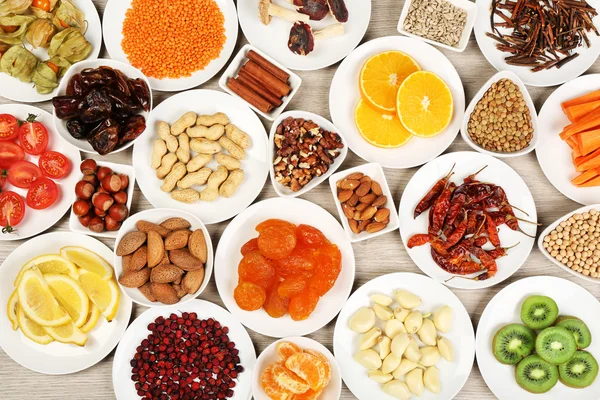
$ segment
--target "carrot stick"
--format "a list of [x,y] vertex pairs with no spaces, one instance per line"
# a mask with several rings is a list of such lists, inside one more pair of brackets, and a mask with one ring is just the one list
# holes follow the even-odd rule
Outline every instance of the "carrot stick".
[[563,129],[563,132],[561,132],[560,137],[565,140],[574,134],[585,131],[593,129],[600,126],[600,109],[596,109],[582,118],[578,121],[569,125]]
[[586,156],[580,157],[575,161],[576,171],[581,172],[594,168],[600,167],[600,149],[597,150],[590,154]]
[[578,186],[581,187],[587,187],[600,186],[600,176],[597,177],[592,179]]
[[584,117],[584,116],[597,109],[600,108],[600,100],[595,101],[576,105],[575,105],[565,109],[564,111],[571,122],[576,122]]
[[578,148],[582,155],[587,155],[600,147],[600,129],[595,129],[589,131],[581,132],[571,137],[577,142]]
[[564,110],[570,107],[577,105],[582,104],[593,101],[600,100],[600,90],[596,90],[596,91],[588,93],[582,96],[577,97],[562,103],[561,106]]
[[574,185],[579,186],[588,181],[598,176],[598,173],[594,170],[587,170],[582,173],[576,177],[571,181]]

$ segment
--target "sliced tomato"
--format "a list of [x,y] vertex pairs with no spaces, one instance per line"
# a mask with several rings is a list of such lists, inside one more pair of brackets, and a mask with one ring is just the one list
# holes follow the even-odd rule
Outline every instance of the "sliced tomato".
[[36,116],[30,113],[26,121],[21,124],[19,131],[19,141],[24,151],[29,154],[34,155],[38,155],[45,151],[48,144],[48,132],[45,126],[36,120]]
[[59,192],[57,186],[51,179],[42,177],[34,182],[29,189],[26,198],[26,204],[30,207],[37,210],[46,208],[52,205],[57,200]]
[[46,151],[39,157],[38,164],[43,174],[48,177],[54,179],[59,179],[64,177],[70,172],[71,168],[71,163],[68,158],[61,153],[54,151]]
[[17,137],[19,130],[18,120],[13,116],[9,114],[0,114],[0,141],[11,140]]
[[2,227],[2,233],[10,233],[14,231],[13,227],[19,224],[23,219],[25,212],[25,206],[22,197],[18,194],[12,191],[5,191],[0,196],[0,224]]
[[34,181],[42,177],[42,172],[38,166],[28,161],[23,160],[15,163],[9,168],[8,173],[8,181],[13,185],[17,187],[26,189],[30,187]]
[[13,142],[5,141],[0,141],[0,168],[9,168],[15,163],[24,159],[25,154],[22,148],[17,144]]

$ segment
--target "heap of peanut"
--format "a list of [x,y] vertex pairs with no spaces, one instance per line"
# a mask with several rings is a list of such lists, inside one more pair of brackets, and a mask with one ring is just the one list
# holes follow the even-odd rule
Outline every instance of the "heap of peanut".
[[337,198],[340,202],[344,215],[347,217],[350,228],[355,234],[359,234],[364,231],[370,233],[378,232],[385,228],[389,223],[390,209],[385,207],[388,201],[387,197],[384,195],[380,184],[361,172],[355,172],[336,182],[337,190]]
[[327,172],[329,167],[340,154],[339,149],[345,147],[337,133],[326,131],[311,120],[306,120],[299,118],[288,117],[277,126],[274,141],[276,148],[276,154],[273,162],[276,181],[296,192],[306,185],[315,177],[321,176]]
[[[193,112],[188,112],[183,115],[171,126],[162,120],[157,125],[158,138],[154,143],[151,165],[156,171],[156,176],[163,181],[161,190],[169,193],[173,199],[186,203],[194,203],[198,201],[214,201],[219,196],[227,198],[233,195],[244,179],[244,173],[241,162],[246,156],[245,150],[251,146],[251,140],[249,135],[231,123],[228,117],[223,112],[212,115],[197,115]],[[215,171],[207,166],[214,159],[218,165]],[[198,191],[193,187],[206,185],[204,189]]]

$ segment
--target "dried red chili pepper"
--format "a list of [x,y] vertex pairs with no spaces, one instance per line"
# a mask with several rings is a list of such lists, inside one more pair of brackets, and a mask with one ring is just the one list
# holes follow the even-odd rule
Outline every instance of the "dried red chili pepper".
[[477,247],[483,247],[488,241],[488,237],[484,236],[480,236],[480,237],[475,238],[473,242],[473,245]]
[[456,220],[466,201],[466,195],[461,193],[452,198],[451,204],[448,211],[446,219],[446,223],[449,225],[453,225],[454,221]]
[[492,258],[497,259],[504,256],[508,254],[507,250],[511,249],[517,246],[520,242],[517,243],[509,247],[500,247],[487,251],[487,252]]
[[467,230],[466,234],[474,234],[476,230],[477,224],[477,215],[475,211],[470,210],[467,214]]
[[486,229],[489,239],[490,242],[496,247],[500,246],[501,245],[499,236],[497,228],[497,226],[494,221],[489,215],[486,211],[484,214],[486,218]]
[[410,249],[414,247],[423,245],[430,242],[431,240],[431,235],[429,234],[416,234],[412,236],[411,237],[407,243],[407,247]]
[[482,271],[481,265],[475,262],[471,261],[465,261],[458,264],[453,264],[446,258],[437,253],[432,249],[431,254],[434,261],[439,266],[444,270],[452,274],[463,275],[467,275]]
[[464,236],[466,232],[467,228],[467,218],[466,213],[461,223],[458,226],[447,239],[445,245],[446,248],[449,248],[457,244]]
[[470,183],[479,182],[479,181],[475,179],[476,175],[477,175],[482,172],[482,171],[488,167],[488,165],[486,165],[476,172],[464,178],[463,182],[466,183]]
[[467,250],[472,254],[480,260],[482,267],[488,271],[476,278],[479,280],[483,280],[488,279],[492,277],[496,274],[497,270],[497,265],[494,258],[493,258],[484,250],[478,247],[472,246]]
[[453,173],[455,163],[447,175],[436,182],[435,184],[420,201],[415,208],[413,218],[417,219],[416,218],[422,213],[431,207],[436,199],[440,196],[442,192],[447,185],[449,179]]
[[448,211],[450,207],[450,202],[452,194],[456,186],[454,183],[449,183],[444,189],[441,194],[435,202],[431,211],[429,212],[433,214],[431,218],[431,223],[429,227],[429,233],[432,234],[437,235],[442,228],[447,215]]

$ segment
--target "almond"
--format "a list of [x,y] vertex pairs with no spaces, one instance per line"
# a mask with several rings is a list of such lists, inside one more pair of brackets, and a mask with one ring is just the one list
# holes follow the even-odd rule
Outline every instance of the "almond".
[[383,192],[381,186],[378,182],[374,181],[373,180],[371,187],[372,192],[376,195],[378,196],[382,196],[383,194]]
[[371,182],[372,180],[369,176],[365,175],[366,176],[363,176],[360,180],[361,183],[366,182]]
[[360,203],[355,207],[356,211],[362,212],[364,210],[368,207],[369,207],[369,205],[365,203]]
[[385,208],[380,208],[382,209],[378,209],[373,218],[374,218],[374,220],[378,222],[382,222],[387,219],[389,219],[390,211],[389,209]]
[[170,264],[171,263],[169,258],[168,253],[166,250],[163,258],[159,263],[158,265],[166,264]]
[[188,242],[188,249],[191,254],[195,257],[199,259],[203,264],[207,262],[207,246],[205,238],[204,233],[201,229],[196,229],[190,236]]
[[151,282],[164,283],[169,283],[177,280],[183,275],[184,271],[178,267],[174,265],[170,264],[164,264],[156,267],[152,269],[150,278]]
[[374,193],[370,193],[366,195],[359,198],[359,201],[360,203],[371,204],[374,202],[377,197]]
[[342,189],[348,189],[353,190],[357,188],[360,184],[360,182],[359,180],[343,179],[340,185],[341,190]]
[[190,230],[180,230],[176,231],[171,231],[166,237],[164,242],[165,250],[169,250],[180,249],[186,247],[188,242],[188,239],[191,234]]
[[126,287],[133,288],[137,288],[148,282],[151,272],[149,268],[143,268],[138,271],[131,271],[121,275],[118,280],[121,285]]
[[359,198],[368,194],[371,188],[371,181],[365,181],[361,183],[355,191],[355,192]]
[[147,265],[148,260],[147,255],[147,246],[143,245],[137,250],[133,253],[130,263],[130,271],[138,271]]
[[354,208],[350,206],[346,203],[344,203],[341,205],[344,215],[348,218],[353,218],[354,212]]
[[138,288],[141,293],[150,301],[152,302],[156,302],[156,298],[153,294],[151,290],[151,284],[152,283],[148,282]]
[[168,253],[172,263],[185,271],[193,271],[198,269],[203,268],[203,264],[201,260],[191,254],[188,250],[184,249],[177,250],[173,250]]
[[338,190],[338,193],[337,197],[339,202],[343,203],[347,201],[352,197],[353,193],[353,191],[348,189],[344,190]]
[[362,220],[364,221],[360,221],[357,228],[359,231],[360,232],[364,231],[366,227],[369,223],[371,221],[367,220]]
[[148,221],[140,220],[136,222],[136,228],[141,232],[147,233],[150,231],[154,231],[158,233],[161,237],[165,238],[170,231],[170,230],[165,228],[161,226]]
[[358,230],[358,221],[357,221],[354,219],[348,219],[348,221],[350,228],[355,234],[359,234],[360,232],[360,230]]
[[375,207],[379,207],[384,206],[387,202],[387,197],[384,195],[379,195],[371,205]]
[[170,284],[166,283],[160,283],[152,282],[150,287],[152,293],[158,301],[164,304],[174,304],[178,302],[179,298],[176,291]]
[[172,231],[177,230],[187,229],[191,227],[191,224],[186,220],[182,218],[177,217],[173,217],[164,221],[160,224],[160,226]]
[[359,219],[362,221],[365,220],[370,220],[374,216],[377,211],[377,208],[372,206],[369,206],[363,210],[361,214]]
[[148,238],[147,244],[148,260],[148,265],[151,269],[156,266],[160,263],[163,258],[165,254],[165,249],[163,240],[160,234],[153,230],[147,232]]
[[345,179],[350,180],[359,180],[364,177],[364,174],[361,172],[354,172],[345,177]]
[[125,273],[131,271],[131,260],[133,256],[134,255],[129,254],[122,257],[122,267],[123,273]]
[[133,231],[128,233],[122,238],[117,247],[116,254],[118,256],[122,256],[134,253],[136,250],[146,242],[146,233],[137,231]]
[[179,284],[173,284],[172,286],[175,290],[177,295],[180,299],[184,297],[187,293]]
[[359,200],[358,196],[355,194],[353,194],[351,198],[347,201],[348,204],[353,207],[357,205]]
[[205,273],[204,268],[196,270],[187,272],[183,277],[181,285],[184,290],[189,294],[194,294],[198,291],[204,280]]
[[372,222],[366,226],[365,230],[370,233],[374,233],[380,231],[387,225],[381,222]]

